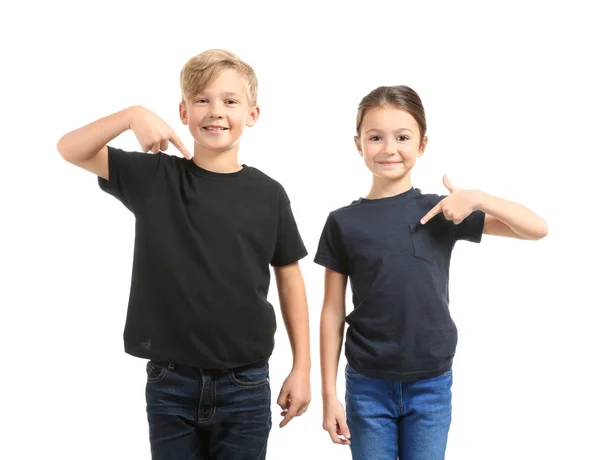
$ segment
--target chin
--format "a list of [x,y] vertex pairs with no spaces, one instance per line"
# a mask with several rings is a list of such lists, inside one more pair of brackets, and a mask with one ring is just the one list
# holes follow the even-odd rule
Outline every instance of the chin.
[[225,150],[229,149],[234,146],[238,142],[231,139],[218,139],[210,138],[208,139],[203,136],[194,139],[197,144],[205,148],[213,150]]
[[397,181],[403,179],[408,173],[407,171],[397,172],[387,172],[376,171],[375,175],[387,181]]

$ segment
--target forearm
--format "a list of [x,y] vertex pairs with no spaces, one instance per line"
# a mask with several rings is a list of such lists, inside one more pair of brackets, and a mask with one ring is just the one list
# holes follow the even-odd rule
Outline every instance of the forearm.
[[132,116],[138,108],[131,107],[100,119],[66,134],[58,141],[57,148],[63,158],[72,163],[79,163],[87,161],[94,157],[106,144],[130,128]]
[[521,237],[530,240],[543,238],[547,235],[548,231],[547,225],[545,220],[523,205],[491,195],[485,192],[479,192],[478,209],[495,218],[502,222],[507,226],[515,233]]
[[322,392],[323,399],[337,398],[337,387],[336,389],[337,373],[343,340],[344,328],[344,316],[333,309],[329,309],[324,307],[321,315],[320,336],[320,356]]
[[310,349],[309,316],[305,288],[301,278],[292,285],[285,288],[285,290],[280,291],[280,301],[283,320],[288,334],[293,356],[293,368],[299,370],[309,370],[311,366]]

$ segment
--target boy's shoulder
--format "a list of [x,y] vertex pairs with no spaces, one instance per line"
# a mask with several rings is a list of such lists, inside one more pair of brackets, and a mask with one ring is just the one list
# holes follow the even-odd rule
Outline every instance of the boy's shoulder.
[[288,197],[284,187],[281,182],[272,177],[261,170],[253,166],[243,165],[247,169],[246,180],[250,181],[261,188],[271,193],[275,193],[279,196],[283,196]]
[[281,183],[261,170],[253,166],[244,165],[245,168],[247,168],[250,177],[254,178],[256,180],[265,182],[267,184],[278,187],[282,187]]

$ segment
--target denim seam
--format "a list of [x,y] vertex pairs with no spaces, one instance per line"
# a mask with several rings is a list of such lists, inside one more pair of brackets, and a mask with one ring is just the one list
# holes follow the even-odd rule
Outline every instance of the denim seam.
[[[212,380],[212,389],[211,408],[210,412],[207,417],[201,418],[198,410],[198,419],[198,425],[204,424],[212,420],[216,412],[216,380],[214,377]],[[204,391],[204,377],[203,379],[203,385],[201,395],[202,396]],[[200,402],[202,404],[202,398]]]

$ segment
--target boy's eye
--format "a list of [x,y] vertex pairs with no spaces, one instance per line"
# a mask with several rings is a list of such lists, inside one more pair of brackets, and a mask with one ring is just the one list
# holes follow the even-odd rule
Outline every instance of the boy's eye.
[[237,101],[233,100],[227,100],[226,103],[228,105],[234,105],[238,103]]
[[409,137],[405,135],[400,135],[399,137],[398,135],[398,140],[403,141],[403,142],[409,140]]
[[380,136],[372,136],[368,139],[371,141],[379,141],[381,139]]
[[200,98],[196,100],[196,103],[206,103],[208,102],[206,98]]

